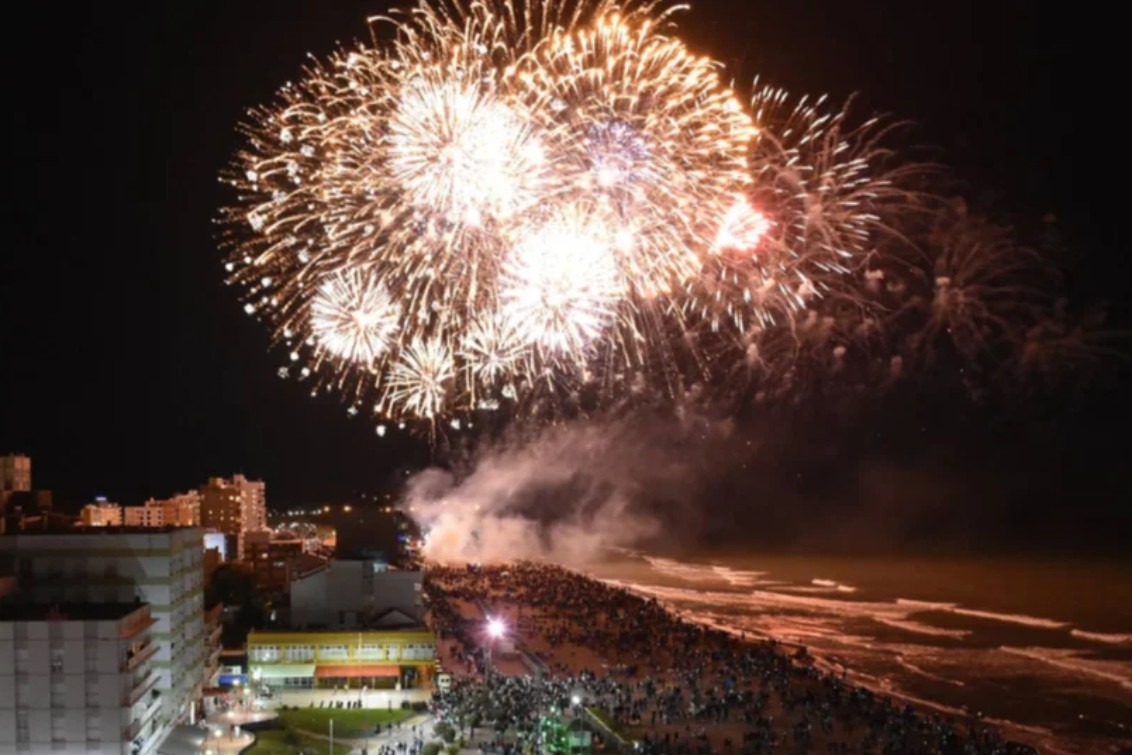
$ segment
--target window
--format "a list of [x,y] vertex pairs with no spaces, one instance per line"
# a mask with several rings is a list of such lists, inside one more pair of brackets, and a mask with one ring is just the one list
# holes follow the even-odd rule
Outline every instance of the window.
[[344,645],[324,645],[319,647],[318,652],[319,658],[325,659],[348,660],[348,648]]
[[359,649],[358,655],[359,659],[370,660],[382,660],[386,657],[385,647],[378,645],[362,645]]
[[286,651],[287,661],[309,661],[314,659],[314,646],[289,646]]
[[249,650],[249,660],[264,662],[276,662],[281,660],[282,654],[279,646],[268,646],[267,645],[254,647]]

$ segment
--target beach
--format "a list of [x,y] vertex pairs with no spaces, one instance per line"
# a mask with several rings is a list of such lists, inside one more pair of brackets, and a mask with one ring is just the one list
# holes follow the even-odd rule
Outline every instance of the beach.
[[[685,620],[657,601],[556,566],[517,563],[491,566],[429,568],[427,584],[430,612],[443,668],[455,676],[454,689],[437,697],[439,714],[467,719],[477,713],[480,721],[491,718],[501,752],[512,744],[503,732],[527,732],[544,708],[592,709],[626,740],[638,742],[639,751],[655,753],[772,752],[918,752],[1031,753],[1033,746],[1005,741],[997,728],[975,718],[948,715],[873,692],[818,664],[800,649],[741,632],[725,632]],[[494,651],[489,668],[485,649],[497,641],[483,634],[489,616],[507,626],[504,648],[515,642],[517,653]],[[545,664],[546,673],[539,678],[537,664]]]

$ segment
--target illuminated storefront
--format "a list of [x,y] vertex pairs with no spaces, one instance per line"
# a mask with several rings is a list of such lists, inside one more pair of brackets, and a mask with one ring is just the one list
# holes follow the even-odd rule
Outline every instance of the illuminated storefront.
[[249,682],[284,688],[330,688],[337,687],[402,689],[429,685],[435,669],[435,639],[431,632],[416,629],[383,631],[293,632],[254,631],[249,634],[247,643]]

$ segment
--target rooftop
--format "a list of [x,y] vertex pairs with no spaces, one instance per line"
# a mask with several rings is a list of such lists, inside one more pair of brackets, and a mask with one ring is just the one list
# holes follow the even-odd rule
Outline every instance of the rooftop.
[[95,536],[100,535],[153,535],[166,534],[178,531],[203,528],[169,525],[159,527],[139,526],[85,526],[61,527],[47,527],[23,530],[15,530],[4,533],[4,535],[13,536],[29,537],[39,535]]
[[0,622],[9,621],[44,621],[54,619],[66,621],[115,621],[148,606],[148,604],[139,602],[127,603],[66,603],[44,604],[0,602]]

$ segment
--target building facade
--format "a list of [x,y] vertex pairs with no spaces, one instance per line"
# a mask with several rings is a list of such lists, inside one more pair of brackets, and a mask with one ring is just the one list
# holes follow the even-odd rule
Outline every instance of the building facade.
[[333,632],[251,631],[247,641],[248,677],[250,682],[288,688],[340,687],[402,689],[429,685],[435,670],[435,637],[430,631],[417,629],[363,632]]
[[28,492],[32,491],[31,482],[31,458],[22,454],[8,454],[0,457],[0,509],[3,506],[10,494],[17,492]]
[[85,527],[115,527],[123,525],[123,509],[119,504],[106,501],[105,499],[100,499],[83,507],[80,514],[80,523]]
[[245,561],[251,568],[257,589],[270,592],[286,592],[293,581],[326,565],[326,559],[307,552],[307,542],[299,538],[275,536],[269,529],[259,532],[248,532],[245,537]]
[[124,507],[124,525],[141,527],[192,526],[200,526],[200,507],[201,498],[198,491],[177,494],[168,499],[161,500],[153,499],[147,500],[143,505]]
[[383,614],[395,609],[416,622],[422,618],[422,572],[389,570],[384,564],[368,561],[330,561],[326,567],[308,574],[292,582],[290,586],[289,622],[292,627],[350,629],[365,628]]
[[162,700],[157,688],[159,676],[152,666],[158,648],[150,633],[155,622],[147,604],[123,603],[33,605],[0,603],[0,752],[13,755],[64,753],[68,755],[150,755],[161,742],[167,727],[161,716]]
[[243,475],[237,474],[230,481],[223,478],[210,478],[200,490],[200,524],[207,529],[211,529],[227,534],[234,541],[235,547],[229,549],[237,559],[244,559],[244,537],[246,532],[266,529],[265,484],[261,481],[247,480]]
[[0,572],[16,575],[22,593],[30,603],[86,603],[143,601],[149,604],[155,622],[151,634],[158,648],[153,659],[166,720],[180,722],[191,718],[194,702],[199,699],[206,660],[203,597],[203,532],[198,528],[174,528],[153,530],[108,527],[68,532],[36,531],[0,536]]

